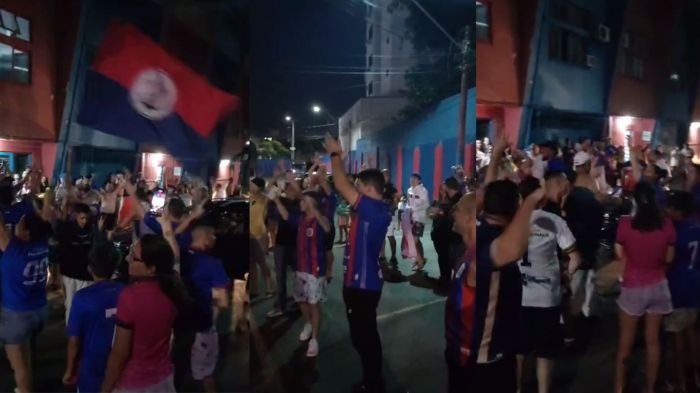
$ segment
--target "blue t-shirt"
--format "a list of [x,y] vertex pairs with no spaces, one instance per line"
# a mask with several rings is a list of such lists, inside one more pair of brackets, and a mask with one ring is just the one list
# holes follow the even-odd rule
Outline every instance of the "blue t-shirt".
[[319,277],[325,276],[326,271],[326,256],[325,247],[327,234],[316,218],[306,218],[305,214],[298,212],[290,213],[289,222],[297,226],[297,272],[304,272]]
[[78,291],[73,298],[67,329],[68,336],[77,337],[81,344],[81,348],[78,384],[79,392],[98,392],[103,381],[109,355],[111,350],[114,333],[116,309],[118,297],[125,285],[115,281],[106,280],[98,282]]
[[[157,220],[156,216],[151,213],[149,213],[144,216],[143,225],[149,230],[145,233],[151,233],[155,234],[162,235],[163,233],[161,225]],[[191,244],[192,240],[191,232],[186,231],[182,233],[175,235],[176,240],[180,248],[181,255],[184,254]],[[171,222],[173,231],[175,231],[179,225],[179,223]]]
[[381,291],[383,284],[381,268],[378,262],[381,248],[392,218],[390,209],[382,199],[373,199],[363,195],[359,195],[354,207],[355,215],[352,220],[348,243],[345,250],[344,261],[344,287]]
[[194,305],[188,325],[200,332],[208,331],[213,325],[213,303],[212,290],[216,288],[223,288],[228,286],[229,282],[229,278],[224,269],[220,260],[206,253],[199,251],[190,249],[182,256],[181,263],[181,273],[184,281],[194,301]]
[[675,254],[673,262],[667,272],[668,282],[674,308],[700,308],[700,268],[699,264],[700,254],[700,225],[694,221],[686,221],[675,224],[676,237]]
[[[5,225],[11,235],[15,234],[14,233],[15,227],[23,216],[28,215],[34,212],[33,206],[30,200],[24,198],[23,200],[8,207],[2,207],[2,213]],[[0,256],[2,253],[0,250]]]
[[21,241],[13,237],[10,241],[0,261],[0,275],[2,279],[2,304],[4,308],[16,311],[32,311],[40,309],[47,304],[46,291],[46,283],[48,264],[48,241],[44,240],[30,244]]

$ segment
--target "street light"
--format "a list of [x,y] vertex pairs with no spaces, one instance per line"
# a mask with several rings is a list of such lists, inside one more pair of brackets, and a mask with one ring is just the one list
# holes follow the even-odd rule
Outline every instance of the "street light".
[[314,113],[318,113],[321,112],[321,107],[317,105],[313,105],[312,110]]
[[288,115],[284,117],[286,122],[291,122],[292,130],[291,145],[290,149],[291,153],[291,157],[292,163],[294,163],[295,157],[295,149],[296,151],[295,142],[295,123],[291,116]]

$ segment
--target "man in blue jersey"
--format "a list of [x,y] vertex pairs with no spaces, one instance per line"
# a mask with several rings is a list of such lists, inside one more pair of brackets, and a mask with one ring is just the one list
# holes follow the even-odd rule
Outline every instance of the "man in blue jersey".
[[319,192],[308,191],[303,194],[300,205],[302,211],[289,213],[278,197],[274,201],[282,218],[298,227],[297,244],[297,264],[294,297],[300,308],[306,322],[299,337],[300,341],[305,341],[310,339],[306,353],[307,357],[316,357],[319,351],[318,342],[321,314],[320,303],[326,299],[327,278],[326,241],[330,231],[331,224],[325,215],[319,211],[323,197]]
[[[185,329],[193,333],[193,342],[190,347],[190,366],[193,378],[203,383],[203,392],[216,392],[214,373],[218,358],[218,335],[214,323],[220,311],[228,307],[228,289],[230,285],[230,280],[224,269],[221,261],[209,254],[216,242],[215,228],[201,221],[194,224],[192,232],[192,241],[187,250],[181,257],[181,275],[186,286],[194,301],[194,306],[191,313],[182,318],[186,325]],[[177,378],[182,378],[180,373]]]
[[64,384],[69,385],[78,377],[78,388],[80,392],[98,392],[103,381],[109,355],[111,350],[114,333],[114,317],[116,313],[117,299],[124,285],[119,282],[110,280],[116,268],[119,259],[119,255],[111,244],[106,243],[97,247],[90,253],[88,269],[93,279],[94,284],[78,291],[74,297],[68,321],[67,331],[69,338],[68,343],[66,368],[63,378]]
[[676,239],[674,259],[667,273],[667,277],[673,305],[673,312],[667,316],[664,322],[665,330],[673,335],[673,343],[669,349],[670,367],[670,374],[674,376],[676,388],[681,391],[688,391],[691,387],[686,385],[686,370],[693,369],[696,387],[700,380],[698,373],[698,350],[694,327],[700,307],[700,257],[699,251],[700,242],[700,226],[694,216],[694,196],[689,192],[673,192],[668,195],[667,202],[667,213],[674,223],[676,232]]
[[[0,218],[0,249],[3,253],[0,263],[0,276],[2,280],[2,311],[0,315],[0,341],[3,345],[14,374],[18,392],[28,392],[32,390],[31,385],[30,352],[26,350],[28,344],[31,349],[37,336],[45,324],[48,316],[46,292],[46,278],[48,266],[48,238],[51,232],[51,227],[48,221],[50,214],[50,203],[45,203],[40,215],[33,212],[22,217],[16,227],[13,235]],[[47,192],[47,202],[52,199],[51,192]]]
[[356,392],[385,392],[382,374],[382,353],[380,337],[377,329],[376,312],[383,284],[383,280],[379,258],[380,252],[391,218],[390,209],[383,200],[384,178],[379,170],[372,169],[364,170],[357,175],[357,188],[350,182],[343,168],[342,148],[338,140],[327,134],[325,138],[325,147],[331,158],[334,185],[337,191],[353,208],[356,214],[353,218],[349,240],[345,250],[344,263],[344,284],[343,293],[350,330],[351,340],[362,361],[364,376],[364,381],[353,388]]

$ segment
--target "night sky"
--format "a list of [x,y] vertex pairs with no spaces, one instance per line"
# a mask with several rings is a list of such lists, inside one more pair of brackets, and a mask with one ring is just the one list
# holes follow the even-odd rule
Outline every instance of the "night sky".
[[251,126],[257,136],[267,136],[267,129],[285,127],[284,115],[288,113],[296,119],[297,133],[301,133],[304,126],[326,124],[332,121],[326,117],[312,114],[309,107],[316,102],[338,118],[357,100],[364,95],[364,76],[360,74],[348,75],[302,73],[303,70],[317,71],[322,67],[341,67],[345,70],[350,67],[363,67],[365,63],[364,31],[365,27],[363,2],[358,0],[255,0],[251,6]]

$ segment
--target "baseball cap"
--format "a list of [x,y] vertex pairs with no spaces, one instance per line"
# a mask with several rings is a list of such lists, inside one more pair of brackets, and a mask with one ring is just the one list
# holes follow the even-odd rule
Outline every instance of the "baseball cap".
[[590,155],[585,152],[581,151],[576,153],[573,159],[573,167],[575,168],[579,166],[583,165],[590,161],[591,159]]

